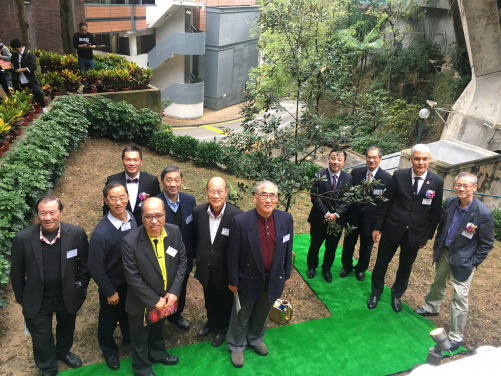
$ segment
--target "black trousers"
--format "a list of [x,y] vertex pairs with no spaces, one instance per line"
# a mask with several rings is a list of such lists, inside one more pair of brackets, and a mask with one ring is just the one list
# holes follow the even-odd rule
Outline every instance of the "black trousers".
[[175,321],[179,319],[184,309],[186,302],[187,285],[189,277],[190,277],[190,273],[187,273],[184,278],[180,295],[178,298],[178,307],[176,313],[172,314],[173,315],[168,316],[168,320],[171,321]]
[[6,95],[9,95],[9,90],[7,80],[4,73],[0,71],[0,84],[2,87]]
[[395,281],[391,289],[391,293],[392,297],[400,298],[406,290],[411,272],[413,264],[417,256],[419,246],[411,247],[409,241],[408,231],[405,232],[399,242],[392,242],[383,233],[379,242],[378,254],[372,276],[372,294],[379,297],[383,292],[385,275],[387,271],[388,266],[396,252],[400,245],[400,251],[399,264]]
[[151,367],[154,362],[166,358],[166,352],[163,327],[165,318],[145,327],[143,326],[144,316],[134,316],[129,314],[129,325],[131,341],[132,368],[136,376],[148,376],[153,374]]
[[[73,344],[73,338],[75,327],[76,314],[70,314],[66,308],[62,296],[55,298],[43,298],[41,306],[36,316],[31,319],[26,318],[26,324],[32,338],[34,358],[37,367],[43,372],[50,372],[58,370],[56,356],[65,354],[69,352]],[[56,315],[56,344],[54,344],[54,339],[52,329],[52,320],[54,312]]]
[[118,356],[118,347],[114,340],[113,335],[117,325],[117,321],[119,323],[122,336],[124,342],[130,342],[130,335],[128,321],[128,315],[125,310],[125,306],[127,293],[127,282],[120,285],[114,286],[119,296],[119,303],[115,305],[108,304],[107,298],[103,291],[99,289],[99,298],[100,304],[98,328],[98,342],[100,347],[103,352],[104,356]]
[[[344,269],[348,272],[354,269],[356,273],[362,272],[363,273],[367,270],[370,262],[373,245],[372,235],[364,235],[359,225],[355,230],[351,231],[349,234],[345,234],[342,253],[342,264]],[[360,238],[359,259],[355,267],[353,269],[353,255],[358,238]]]
[[342,233],[330,235],[327,232],[327,223],[310,224],[310,233],[311,237],[310,246],[308,251],[307,262],[308,268],[315,269],[319,266],[319,250],[325,239],[325,250],[322,267],[322,271],[330,271],[335,258],[335,253]]
[[203,289],[208,321],[207,326],[215,330],[216,334],[226,334],[228,330],[234,298],[233,294],[226,286],[221,289],[216,289],[213,284],[212,279],[212,272],[209,276],[208,285]]
[[38,86],[30,82],[26,83],[28,84],[20,84],[20,87],[24,89],[26,87],[30,88],[37,101],[41,106],[43,108],[45,108],[45,101],[43,93]]

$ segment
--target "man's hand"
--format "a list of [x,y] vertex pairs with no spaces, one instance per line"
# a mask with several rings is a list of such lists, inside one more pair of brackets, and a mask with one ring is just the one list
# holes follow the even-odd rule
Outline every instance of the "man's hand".
[[165,308],[168,308],[174,304],[178,299],[179,298],[175,295],[170,293],[167,293],[165,297],[167,299],[167,303]]
[[117,305],[119,302],[119,296],[117,292],[115,292],[111,297],[107,297],[108,304],[113,305]]
[[372,232],[372,236],[374,243],[378,243],[381,232],[379,231],[375,230]]
[[15,71],[18,73],[26,72],[27,71],[26,68],[20,68]]
[[[427,245],[428,241],[429,240],[427,240],[424,245],[420,246],[419,249],[421,249],[425,247]],[[433,257],[433,252],[432,255]]]
[[285,283],[284,287],[287,286],[290,280],[291,279],[287,279],[286,281],[285,279]]
[[238,290],[238,286],[236,286],[228,285],[228,287],[230,290],[231,291],[234,293],[236,293]]
[[164,297],[160,297],[159,301],[158,302],[155,306],[158,310],[164,309],[166,306],[166,299]]
[[333,213],[329,213],[325,218],[327,222],[335,222],[338,217]]

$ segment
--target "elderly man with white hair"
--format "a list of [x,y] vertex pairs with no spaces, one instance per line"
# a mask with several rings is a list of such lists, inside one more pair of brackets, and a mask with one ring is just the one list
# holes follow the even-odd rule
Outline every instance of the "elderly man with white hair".
[[438,316],[440,307],[449,280],[454,287],[454,295],[452,301],[452,323],[449,338],[452,345],[451,351],[458,349],[463,339],[463,335],[468,315],[468,294],[475,269],[484,261],[494,244],[494,221],[493,214],[487,206],[473,195],[477,188],[477,178],[474,174],[467,172],[462,172],[455,177],[454,184],[455,195],[448,196],[443,206],[434,246],[433,264],[435,263],[436,276],[425,299],[423,307],[414,311],[421,316]]
[[[244,364],[243,352],[249,344],[259,355],[266,356],[269,352],[263,341],[268,315],[276,299],[280,297],[291,276],[292,260],[293,226],[292,214],[275,209],[278,198],[278,187],[270,181],[263,181],[256,184],[254,199],[256,208],[234,216],[229,232],[228,261],[228,274],[229,288],[235,295],[236,301],[232,309],[228,332],[227,343],[231,353],[231,360],[234,366],[240,369]],[[241,307],[238,311],[237,304]]]
[[412,168],[396,170],[383,196],[387,199],[380,208],[372,235],[376,244],[380,238],[377,258],[372,277],[372,293],[368,300],[367,305],[370,310],[376,308],[380,296],[383,292],[385,275],[389,264],[400,245],[399,264],[395,281],[391,289],[391,306],[395,312],[400,312],[402,308],[400,299],[406,290],[413,264],[418,254],[418,250],[426,245],[429,239],[433,238],[440,216],[442,201],[444,180],[439,176],[428,170],[431,159],[429,147],[423,144],[418,144],[411,148],[410,160]]

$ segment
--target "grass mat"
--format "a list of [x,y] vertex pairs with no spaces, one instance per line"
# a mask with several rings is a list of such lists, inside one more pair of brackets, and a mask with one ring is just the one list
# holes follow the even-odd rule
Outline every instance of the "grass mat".
[[[306,258],[310,239],[310,235],[294,235],[294,250],[296,254],[295,266],[311,287],[331,312],[331,317],[266,330],[265,340],[270,352],[268,356],[260,357],[251,348],[244,351],[245,363],[243,368],[237,369],[231,364],[229,351],[225,343],[218,348],[213,348],[210,341],[169,349],[169,352],[179,357],[180,361],[178,365],[168,367],[158,364],[152,367],[157,376],[169,375],[278,375],[319,375],[334,374],[346,376],[371,376],[392,374],[410,369],[418,363],[424,363],[429,348],[434,344],[428,333],[436,327],[431,321],[413,313],[411,308],[404,303],[402,312],[398,313],[393,312],[390,302],[390,291],[386,287],[376,310],[367,310],[366,302],[371,292],[370,273],[366,272],[366,279],[359,283],[352,272],[347,278],[338,278],[341,267],[341,248],[338,248],[336,260],[332,269],[333,279],[332,283],[325,282],[319,268],[313,281],[306,278]],[[131,358],[121,359],[121,369],[113,372],[103,363],[86,366],[78,369],[61,372],[64,376],[132,375]],[[324,253],[322,247],[320,260]],[[457,352],[465,350],[461,347]]]

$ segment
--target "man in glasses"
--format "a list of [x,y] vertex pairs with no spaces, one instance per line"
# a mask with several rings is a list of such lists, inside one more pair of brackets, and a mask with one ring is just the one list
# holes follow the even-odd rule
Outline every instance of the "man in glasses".
[[186,254],[180,230],[177,226],[165,223],[165,208],[162,200],[155,198],[149,198],[143,201],[142,209],[143,225],[131,231],[122,239],[122,253],[125,278],[128,284],[128,288],[125,308],[128,315],[131,343],[132,365],[133,371],[136,376],[154,376],[151,366],[157,362],[166,365],[173,365],[178,363],[178,358],[166,352],[163,327],[165,319],[161,319],[154,323],[145,325],[145,310],[156,308],[160,310],[168,308],[175,303],[180,295],[187,264]]
[[103,200],[109,208],[108,214],[101,219],[93,230],[90,241],[88,266],[90,274],[98,286],[99,290],[99,299],[100,305],[98,327],[98,341],[108,367],[113,370],[118,370],[120,366],[118,354],[118,347],[113,336],[118,321],[120,327],[124,344],[130,342],[128,322],[128,317],[125,311],[125,305],[127,293],[127,285],[124,274],[121,248],[122,238],[137,226],[134,216],[126,209],[129,197],[123,184],[116,181],[108,184],[103,190]]
[[[122,162],[125,172],[121,172],[107,177],[105,185],[109,184],[110,182],[117,181],[123,184],[126,188],[129,198],[126,209],[132,213],[139,227],[142,223],[141,210],[142,200],[148,197],[154,197],[160,194],[160,185],[156,176],[140,170],[143,161],[142,152],[137,146],[129,145],[124,148],[122,152]],[[104,201],[103,210],[103,216],[107,215],[109,211],[109,207]]]
[[227,344],[231,352],[231,360],[234,366],[240,369],[244,364],[243,352],[249,343],[258,355],[264,356],[268,355],[268,347],[263,343],[268,315],[276,299],[280,297],[291,276],[293,232],[293,219],[291,214],[275,209],[278,198],[278,187],[270,181],[263,181],[256,184],[254,199],[256,208],[235,216],[230,227],[230,237],[228,251],[228,272],[229,288],[235,295],[235,300],[233,304],[228,332]]
[[433,262],[435,266],[436,276],[425,299],[423,307],[414,311],[421,316],[435,316],[439,314],[441,302],[444,296],[448,281],[454,286],[454,293],[451,312],[452,320],[451,330],[449,336],[453,351],[459,348],[462,341],[468,313],[468,294],[475,269],[484,261],[494,244],[494,220],[492,211],[482,202],[474,197],[473,193],[477,190],[477,178],[473,173],[463,172],[456,176],[454,183],[454,188],[456,195],[452,195],[447,198],[443,206],[434,246]]
[[341,170],[345,164],[347,153],[343,150],[334,149],[330,152],[328,161],[329,167],[321,170],[316,173],[317,180],[313,184],[311,190],[311,200],[313,205],[308,218],[310,225],[310,231],[311,239],[307,259],[307,275],[311,280],[315,275],[315,271],[319,264],[319,250],[325,240],[325,250],[322,268],[322,274],[327,282],[332,282],[332,275],[330,271],[334,261],[336,249],[342,234],[341,233],[328,234],[327,230],[328,226],[328,222],[335,221],[338,225],[343,226],[346,224],[346,212],[348,208],[348,203],[339,201],[337,198],[342,196],[341,192],[352,180],[352,176]]
[[179,167],[175,165],[168,165],[161,171],[161,182],[164,189],[157,197],[163,201],[166,209],[166,223],[173,224],[179,227],[185,248],[188,261],[186,272],[178,302],[178,311],[167,319],[181,330],[189,330],[190,326],[188,322],[182,315],[186,301],[186,293],[187,285],[190,273],[195,265],[195,253],[196,242],[194,242],[193,217],[193,210],[196,205],[196,200],[194,196],[181,192],[182,180],[183,174]]

